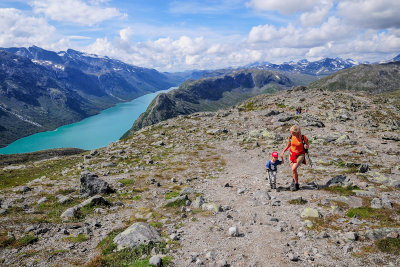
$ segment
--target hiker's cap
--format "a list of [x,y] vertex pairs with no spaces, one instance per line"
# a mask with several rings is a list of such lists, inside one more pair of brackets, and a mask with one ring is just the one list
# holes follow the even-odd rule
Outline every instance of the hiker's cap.
[[272,157],[278,158],[278,152],[273,152],[272,155]]

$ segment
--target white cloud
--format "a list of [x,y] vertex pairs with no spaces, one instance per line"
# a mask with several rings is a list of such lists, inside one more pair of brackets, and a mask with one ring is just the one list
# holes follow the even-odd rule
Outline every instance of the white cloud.
[[348,38],[354,34],[354,29],[347,25],[344,25],[341,20],[335,17],[331,17],[319,27],[307,28],[300,27],[296,28],[291,24],[287,25],[289,26],[277,28],[272,25],[260,25],[252,28],[248,37],[248,41],[250,44],[259,45],[270,47],[281,47],[308,48],[322,45],[333,40],[339,40]]
[[69,45],[68,39],[64,39],[57,34],[55,27],[49,25],[45,19],[41,18],[26,16],[19,10],[12,8],[4,8],[0,10],[0,47],[21,46],[28,46],[35,45],[47,48],[54,47],[57,42],[60,47],[65,47],[65,45]]
[[105,1],[98,1],[88,4],[81,0],[64,0],[61,2],[58,0],[35,0],[30,3],[33,9],[36,14],[43,14],[49,19],[57,21],[68,22],[90,26],[92,26],[106,20],[123,15],[115,8],[103,7],[99,5]]
[[125,41],[129,41],[131,40],[133,36],[133,32],[131,28],[132,27],[128,27],[123,29],[119,32],[121,40]]
[[306,27],[310,27],[318,25],[322,23],[325,19],[329,13],[329,12],[333,6],[333,3],[330,1],[321,1],[321,5],[319,6],[315,6],[312,11],[303,13],[301,14],[300,19],[301,24]]
[[400,2],[397,0],[353,0],[351,1],[347,0],[339,3],[337,7],[338,13],[352,23],[362,27],[377,29],[396,28],[400,28]]
[[282,14],[288,15],[293,14],[300,12],[310,11],[314,9],[314,7],[322,2],[318,0],[284,0],[286,1],[280,0],[251,0],[245,4],[246,6],[254,9],[257,11],[277,11]]

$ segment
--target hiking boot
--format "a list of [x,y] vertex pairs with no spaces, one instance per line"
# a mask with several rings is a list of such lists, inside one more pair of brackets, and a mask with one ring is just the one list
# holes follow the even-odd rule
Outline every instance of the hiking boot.
[[296,188],[294,181],[293,181],[291,185],[290,186],[290,191],[297,191]]
[[276,184],[273,184],[273,189],[276,189]]
[[299,184],[297,183],[296,182],[295,187],[296,191],[299,190]]

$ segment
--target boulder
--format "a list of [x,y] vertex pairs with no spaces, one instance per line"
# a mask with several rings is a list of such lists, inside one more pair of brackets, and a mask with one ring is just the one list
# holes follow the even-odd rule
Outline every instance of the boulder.
[[336,176],[329,180],[326,184],[326,186],[337,185],[344,183],[346,181],[347,177],[343,175],[340,175]]
[[152,266],[161,267],[162,265],[162,261],[160,257],[156,255],[154,256],[152,256],[149,260],[149,265]]
[[319,211],[313,208],[306,208],[302,211],[301,216],[303,218],[317,218],[322,217],[322,216]]
[[66,220],[75,218],[78,212],[78,208],[76,207],[72,207],[70,208],[69,208],[61,214],[61,218]]
[[375,198],[371,200],[371,208],[378,209],[382,208],[381,200],[379,198]]
[[84,201],[75,207],[80,208],[88,205],[95,206],[108,206],[111,204],[108,201],[101,196],[100,195],[96,195]]
[[98,177],[97,175],[87,171],[81,173],[80,182],[81,182],[80,189],[80,193],[81,195],[92,196],[99,194],[108,194],[114,192],[114,190],[110,187],[108,183],[99,178]]
[[214,203],[205,203],[200,207],[204,210],[219,212],[222,211],[222,207],[221,206]]
[[159,233],[152,227],[147,224],[142,222],[139,222],[132,225],[124,231],[117,235],[112,241],[117,245],[117,251],[121,250],[125,248],[129,248],[131,249],[143,244],[151,242],[161,242],[162,239]]
[[200,196],[196,198],[195,201],[194,200],[192,204],[193,208],[198,208],[196,209],[203,207],[201,206],[205,203],[205,199],[201,196]]

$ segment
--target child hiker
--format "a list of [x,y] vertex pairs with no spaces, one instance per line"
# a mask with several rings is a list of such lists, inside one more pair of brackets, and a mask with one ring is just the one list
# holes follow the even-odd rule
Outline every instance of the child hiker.
[[276,189],[276,180],[277,170],[277,166],[283,163],[284,162],[283,157],[281,159],[283,160],[278,160],[278,152],[273,152],[272,155],[271,159],[267,162],[266,167],[266,171],[270,174],[268,174],[270,182],[271,189]]

